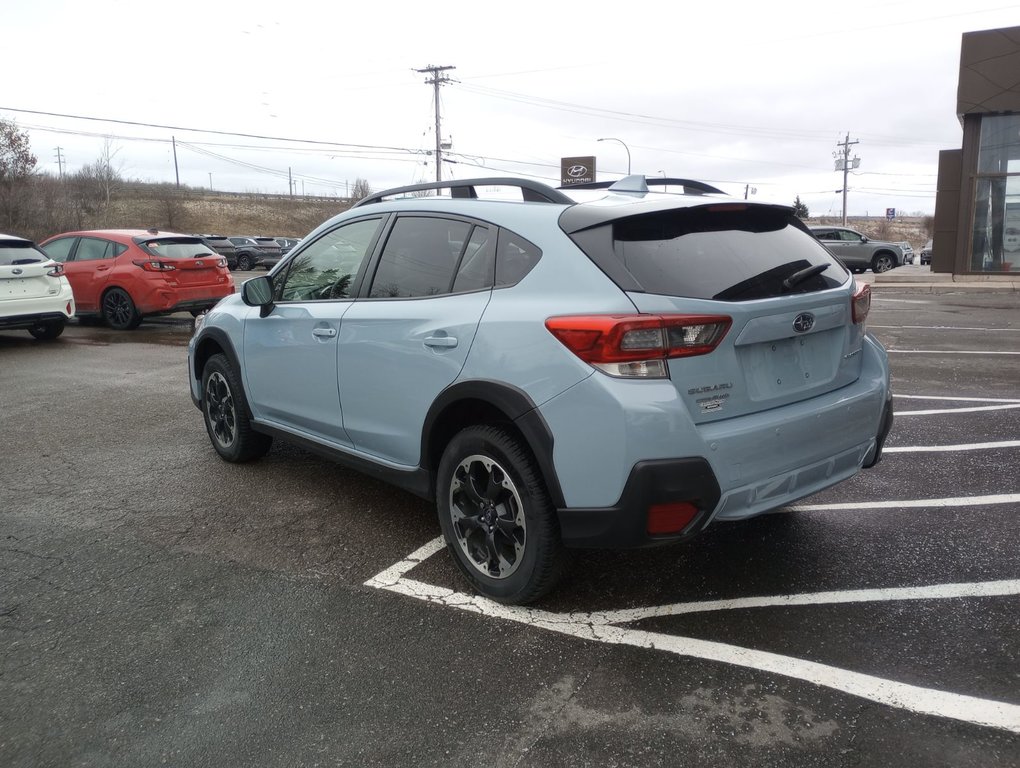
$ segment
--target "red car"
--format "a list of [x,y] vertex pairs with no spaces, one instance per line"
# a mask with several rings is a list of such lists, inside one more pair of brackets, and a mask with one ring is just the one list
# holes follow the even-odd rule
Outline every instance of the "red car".
[[78,316],[103,318],[110,327],[123,330],[136,328],[145,316],[187,311],[195,315],[215,305],[219,300],[235,291],[233,280],[224,257],[216,253],[198,237],[154,230],[94,230],[63,233],[46,240],[39,245],[51,258],[64,264],[64,272],[72,288]]

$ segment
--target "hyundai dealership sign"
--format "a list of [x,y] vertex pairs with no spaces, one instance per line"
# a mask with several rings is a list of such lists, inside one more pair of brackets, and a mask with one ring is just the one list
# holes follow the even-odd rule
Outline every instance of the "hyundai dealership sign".
[[561,158],[561,185],[566,186],[580,184],[593,183],[596,179],[596,159],[593,155],[588,157],[575,157]]

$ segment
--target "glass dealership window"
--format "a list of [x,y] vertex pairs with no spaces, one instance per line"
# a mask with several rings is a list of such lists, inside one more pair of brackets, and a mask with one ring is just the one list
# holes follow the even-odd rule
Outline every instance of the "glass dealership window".
[[974,207],[974,226],[972,234],[971,267],[972,271],[1020,271],[1020,115],[987,115],[982,117]]

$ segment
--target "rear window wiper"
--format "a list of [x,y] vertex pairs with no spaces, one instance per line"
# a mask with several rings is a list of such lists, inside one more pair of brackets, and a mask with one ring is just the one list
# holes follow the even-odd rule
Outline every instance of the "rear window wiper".
[[794,273],[785,279],[782,284],[787,291],[791,290],[801,283],[825,271],[830,265],[824,263],[814,265],[800,270]]

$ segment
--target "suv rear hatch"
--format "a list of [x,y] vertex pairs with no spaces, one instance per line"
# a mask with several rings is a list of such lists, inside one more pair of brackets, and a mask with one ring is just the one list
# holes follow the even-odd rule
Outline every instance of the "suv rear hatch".
[[0,239],[0,301],[43,297],[60,293],[60,285],[57,278],[60,268],[44,253],[27,240]]
[[178,285],[191,287],[196,286],[214,285],[224,282],[224,271],[226,267],[226,259],[216,252],[199,237],[172,237],[142,238],[135,240],[141,249],[152,257],[148,262],[136,263],[149,271],[163,272],[166,279],[175,281]]
[[697,424],[751,414],[824,394],[853,383],[860,375],[868,288],[854,303],[855,284],[851,276],[807,231],[787,207],[713,201],[689,207],[654,204],[635,214],[633,205],[600,224],[570,232],[570,217],[565,213],[560,222],[580,248],[624,290],[640,313],[667,317],[666,327],[680,315],[715,317],[719,330],[730,320],[728,331],[703,351],[667,359],[668,373]]

